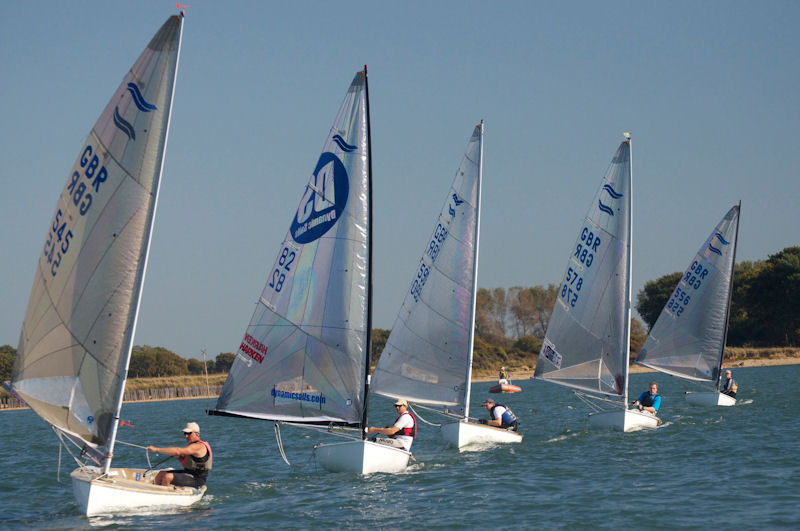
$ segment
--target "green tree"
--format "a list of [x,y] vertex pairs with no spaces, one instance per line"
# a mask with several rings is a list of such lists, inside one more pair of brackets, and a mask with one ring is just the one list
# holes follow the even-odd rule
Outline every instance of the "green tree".
[[748,323],[750,327],[750,340],[754,346],[795,346],[800,345],[800,285],[800,247],[795,246],[787,248],[769,257],[764,267],[759,270],[757,275],[750,283],[746,300]]
[[643,289],[637,295],[635,308],[646,324],[648,330],[651,329],[678,283],[682,274],[681,272],[676,272],[663,276],[657,279],[646,282]]
[[647,334],[643,324],[639,320],[634,317],[632,317],[630,321],[630,343],[631,361],[633,361],[645,342]]
[[173,352],[163,347],[152,347],[145,345],[143,346],[136,346],[132,349],[132,353],[128,372],[131,377],[158,377],[184,375],[189,374],[188,365],[188,360],[184,359]]
[[370,354],[371,367],[373,368],[376,366],[390,334],[391,330],[376,328],[372,330],[372,346]]
[[220,373],[225,373],[229,371],[237,354],[231,353],[220,353],[215,360],[215,372]]
[[14,362],[16,357],[16,349],[15,349],[9,345],[0,346],[0,383],[10,380]]
[[204,368],[204,364],[199,360],[193,358],[189,358],[187,366],[189,373],[195,375],[201,375],[205,373]]

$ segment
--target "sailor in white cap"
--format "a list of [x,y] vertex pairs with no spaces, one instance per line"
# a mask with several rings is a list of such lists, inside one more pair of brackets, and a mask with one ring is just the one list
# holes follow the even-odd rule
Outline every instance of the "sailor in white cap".
[[408,404],[406,400],[399,399],[393,404],[398,414],[397,418],[392,426],[386,428],[370,427],[364,429],[367,434],[381,434],[387,436],[387,438],[376,439],[375,442],[403,449],[410,451],[411,446],[416,435],[416,420],[408,410]]
[[160,485],[188,486],[198,488],[205,484],[209,472],[212,468],[213,462],[213,456],[211,448],[208,442],[201,440],[199,433],[200,429],[196,422],[188,422],[182,431],[187,443],[186,447],[163,447],[147,446],[147,451],[174,456],[179,459],[184,469],[179,471],[161,471],[157,474],[155,482]]

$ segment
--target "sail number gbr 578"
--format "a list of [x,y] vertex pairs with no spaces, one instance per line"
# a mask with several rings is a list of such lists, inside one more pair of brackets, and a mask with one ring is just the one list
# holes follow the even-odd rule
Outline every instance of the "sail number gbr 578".
[[581,290],[584,286],[584,281],[583,272],[587,270],[592,266],[597,251],[601,244],[601,238],[585,226],[582,230],[574,251],[570,258],[570,263],[576,263],[576,267],[569,266],[566,272],[564,281],[561,289],[560,296],[563,302],[571,307],[575,307],[580,295]]

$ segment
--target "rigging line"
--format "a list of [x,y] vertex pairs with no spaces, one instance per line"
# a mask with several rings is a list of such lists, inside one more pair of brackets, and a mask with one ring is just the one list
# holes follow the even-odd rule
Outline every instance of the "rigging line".
[[280,454],[283,460],[288,466],[292,466],[288,460],[284,452],[282,440],[278,421],[273,423],[276,437],[276,443]]
[[146,447],[132,443],[131,443],[117,439],[116,443],[126,445],[137,448],[144,449],[146,450]]
[[428,421],[421,416],[413,407],[409,402],[409,408],[415,416],[421,420],[426,424],[433,426],[442,426],[442,424],[439,424]]

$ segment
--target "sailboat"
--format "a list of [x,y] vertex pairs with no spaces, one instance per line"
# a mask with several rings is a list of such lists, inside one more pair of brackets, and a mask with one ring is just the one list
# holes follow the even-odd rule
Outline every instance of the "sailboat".
[[454,407],[459,414],[450,416],[460,420],[442,425],[443,436],[450,443],[460,448],[468,444],[479,442],[520,442],[523,436],[515,432],[470,422],[469,413],[478,258],[484,126],[482,122],[475,127],[432,233],[426,244],[411,283],[373,375],[372,391],[380,395],[443,408]]
[[728,325],[740,212],[740,204],[733,206],[716,226],[693,258],[652,328],[637,358],[636,363],[689,381],[700,382],[713,385],[714,391],[686,392],[686,399],[692,404],[710,406],[732,406],[736,404],[736,399],[718,391],[722,373],[721,369]]
[[87,515],[148,506],[186,506],[199,500],[206,489],[162,487],[152,484],[157,471],[111,467],[146,266],[164,160],[183,28],[183,14],[168,17],[124,78],[88,136],[60,194],[39,260],[21,333],[18,354],[12,374],[11,387],[41,418],[50,423],[67,450],[71,441],[80,451],[79,467],[71,473],[74,494],[82,511]]
[[660,420],[655,416],[628,408],[628,378],[631,300],[632,162],[630,134],[626,133],[626,138],[619,146],[592,202],[572,249],[535,369],[534,378],[565,386],[571,389],[596,411],[589,415],[590,425],[629,431],[644,428],[656,428]]
[[360,474],[401,471],[406,468],[411,454],[407,451],[367,441],[364,430],[367,426],[372,293],[371,152],[367,71],[366,66],[352,81],[292,220],[290,228],[282,242],[215,408],[208,414],[252,418],[302,426],[358,428],[359,434],[342,443],[320,444],[315,449],[316,460],[326,469],[352,471]]

